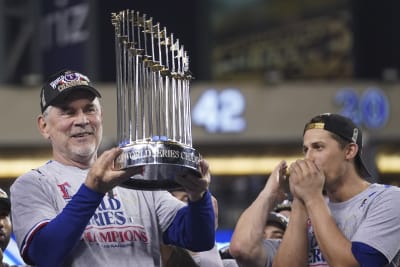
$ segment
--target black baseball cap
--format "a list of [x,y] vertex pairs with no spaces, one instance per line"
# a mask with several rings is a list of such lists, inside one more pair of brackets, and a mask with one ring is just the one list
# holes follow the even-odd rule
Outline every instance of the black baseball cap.
[[290,211],[292,210],[291,205],[291,201],[287,200],[285,200],[281,203],[277,204],[273,210],[274,212],[278,213],[282,211]]
[[46,83],[42,87],[40,95],[40,105],[42,114],[46,108],[51,105],[57,100],[63,98],[72,92],[78,90],[84,90],[88,91],[92,93],[97,97],[101,97],[99,91],[93,87],[88,77],[76,71],[70,70],[62,70],[50,76]]
[[5,211],[8,215],[10,213],[11,209],[11,204],[8,195],[4,190],[0,188],[0,210],[1,212]]
[[268,215],[266,225],[272,225],[276,226],[281,229],[285,231],[287,227],[288,223],[288,219],[284,216],[283,215],[276,212],[270,212]]
[[358,152],[355,159],[356,166],[358,169],[360,175],[365,178],[371,177],[370,173],[366,167],[362,159],[362,148],[363,144],[362,137],[362,132],[360,128],[350,119],[344,116],[337,114],[325,113],[316,116],[311,119],[305,126],[303,134],[310,129],[323,129],[333,133],[345,140],[349,142],[354,143],[358,145]]

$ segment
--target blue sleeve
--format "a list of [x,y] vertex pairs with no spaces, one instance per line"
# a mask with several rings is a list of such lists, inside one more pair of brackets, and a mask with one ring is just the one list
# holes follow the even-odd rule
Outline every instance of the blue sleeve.
[[80,239],[82,234],[90,219],[101,202],[104,196],[104,194],[96,192],[83,185],[80,188],[63,210],[58,215],[35,234],[27,250],[29,261],[40,267],[47,266],[51,267],[60,266],[64,258],[73,248]]
[[215,244],[215,217],[211,199],[211,194],[207,191],[200,200],[193,202],[189,201],[188,205],[182,208],[178,211],[171,224],[163,235],[164,244],[171,244],[186,248],[192,251],[204,251],[212,249]]
[[362,267],[381,267],[386,266],[387,263],[388,265],[388,259],[380,252],[374,248],[370,246],[360,242],[352,242],[352,252],[354,256],[360,265]]

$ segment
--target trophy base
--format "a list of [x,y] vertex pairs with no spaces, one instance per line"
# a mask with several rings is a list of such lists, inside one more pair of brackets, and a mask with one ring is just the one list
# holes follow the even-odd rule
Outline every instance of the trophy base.
[[144,190],[175,190],[183,187],[174,180],[178,176],[193,175],[201,177],[200,164],[201,156],[195,149],[173,142],[144,142],[122,147],[123,151],[121,155],[115,160],[115,167],[118,169],[124,169],[132,167],[143,166],[145,167],[143,174],[133,176],[119,186],[131,189]]

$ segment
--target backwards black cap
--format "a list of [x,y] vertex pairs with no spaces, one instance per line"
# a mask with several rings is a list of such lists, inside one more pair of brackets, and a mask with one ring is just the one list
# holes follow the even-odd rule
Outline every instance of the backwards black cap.
[[363,162],[361,155],[362,151],[363,142],[362,141],[362,133],[361,129],[354,124],[352,120],[348,118],[338,114],[325,113],[316,116],[311,119],[305,126],[303,134],[309,129],[323,129],[331,132],[349,142],[354,143],[358,145],[358,152],[355,159],[356,166],[358,169],[361,176],[365,178],[371,177],[370,173]]
[[71,70],[63,70],[50,76],[46,83],[43,85],[40,96],[40,101],[41,111],[44,112],[44,110],[58,99],[67,95],[74,91],[79,90],[86,90],[92,93],[97,97],[101,97],[100,92],[92,86],[90,81],[88,77],[78,72]]
[[276,212],[270,212],[268,215],[266,225],[274,225],[280,228],[285,231],[288,224],[288,219],[284,216],[283,215]]

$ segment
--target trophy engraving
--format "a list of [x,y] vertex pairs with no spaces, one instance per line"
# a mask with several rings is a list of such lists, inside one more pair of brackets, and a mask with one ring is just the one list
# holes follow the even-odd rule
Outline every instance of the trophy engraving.
[[137,166],[145,166],[144,174],[132,177],[121,185],[133,189],[153,190],[174,188],[180,186],[174,181],[174,177],[190,172],[200,176],[199,162],[201,158],[200,154],[192,147],[192,139],[189,89],[190,82],[193,78],[189,70],[189,58],[184,48],[172,33],[168,35],[166,27],[161,27],[160,23],[154,23],[152,18],[133,10],[125,10],[117,13],[112,13],[112,22],[115,32],[116,72],[117,94],[117,140],[119,145],[123,150],[122,154],[115,162],[116,167],[122,169]]

